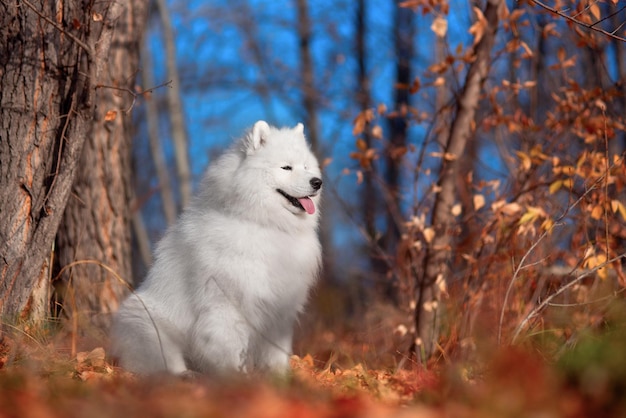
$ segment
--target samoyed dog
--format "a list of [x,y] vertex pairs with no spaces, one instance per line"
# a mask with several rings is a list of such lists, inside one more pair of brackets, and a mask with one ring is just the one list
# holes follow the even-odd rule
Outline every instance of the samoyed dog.
[[112,326],[112,352],[123,368],[142,374],[158,372],[224,374],[234,372],[268,371],[281,373],[289,370],[294,322],[305,304],[309,290],[314,283],[320,266],[321,248],[317,233],[320,194],[322,184],[320,168],[305,139],[302,123],[291,129],[279,129],[259,120],[249,132],[210,166],[201,185],[199,193],[167,232],[156,248],[155,261],[143,283],[120,307]]

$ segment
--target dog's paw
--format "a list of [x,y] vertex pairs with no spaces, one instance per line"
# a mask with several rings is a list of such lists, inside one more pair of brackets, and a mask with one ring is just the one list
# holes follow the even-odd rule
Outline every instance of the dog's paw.
[[191,381],[198,380],[202,375],[201,373],[191,370],[186,370],[182,372],[177,375],[182,379],[186,381]]

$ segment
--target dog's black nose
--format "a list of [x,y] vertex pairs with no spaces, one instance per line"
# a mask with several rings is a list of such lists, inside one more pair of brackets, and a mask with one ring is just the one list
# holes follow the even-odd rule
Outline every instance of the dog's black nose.
[[318,190],[320,189],[322,185],[322,180],[319,178],[315,177],[310,180],[310,184],[313,188],[314,190]]

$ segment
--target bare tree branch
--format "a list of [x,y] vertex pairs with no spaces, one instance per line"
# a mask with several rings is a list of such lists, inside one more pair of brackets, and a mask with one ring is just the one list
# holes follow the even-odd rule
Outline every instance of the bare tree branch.
[[603,268],[626,257],[626,252],[620,255],[608,260],[581,274],[574,279],[572,281],[561,287],[555,292],[546,298],[523,319],[517,327],[513,336],[511,343],[514,344],[522,330],[525,328],[529,321],[538,315],[540,311],[541,311],[547,307],[553,299],[585,278],[593,274],[602,268]]
[[35,8],[36,7],[26,0],[22,0],[23,5],[24,4],[34,12],[42,19],[54,27],[73,41],[85,51],[89,56],[92,60],[94,56],[94,49],[89,45],[79,39],[71,33],[64,30],[64,28],[59,25],[54,21]]
[[596,180],[594,182],[575,202],[568,206],[562,214],[558,217],[550,228],[546,230],[526,252],[520,261],[519,265],[515,269],[514,273],[510,281],[506,291],[500,315],[497,340],[499,345],[501,343],[501,339],[505,312],[510,294],[514,284],[517,280],[519,274],[522,269],[529,267],[529,265],[525,264],[525,261],[543,239],[553,231],[557,227],[563,225],[563,221],[565,218],[588,194],[597,189],[598,185],[606,178],[612,168],[622,161],[621,157],[609,167],[607,167],[606,172]]
[[618,30],[623,27],[626,21],[621,24],[611,32],[598,27],[596,26],[601,22],[606,20],[626,9],[626,5],[620,9],[608,16],[600,19],[593,23],[586,23],[576,18],[580,13],[572,16],[562,11],[556,9],[538,0],[531,0],[531,2],[541,7],[550,12],[566,19],[578,25],[597,32],[614,39],[624,42],[626,42],[626,38],[617,34]]

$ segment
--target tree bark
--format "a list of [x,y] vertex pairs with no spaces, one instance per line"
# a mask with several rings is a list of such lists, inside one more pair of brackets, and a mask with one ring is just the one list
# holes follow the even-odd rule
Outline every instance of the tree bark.
[[438,193],[434,205],[431,223],[436,233],[434,238],[427,247],[422,270],[423,276],[418,278],[416,286],[416,304],[414,321],[416,332],[416,338],[412,348],[418,358],[428,358],[434,351],[439,336],[438,321],[440,289],[438,280],[447,280],[449,275],[448,263],[451,253],[454,234],[454,217],[451,212],[456,199],[455,187],[461,158],[473,133],[472,125],[484,82],[488,75],[491,63],[491,51],[493,46],[498,23],[498,9],[502,0],[488,0],[484,13],[486,24],[483,36],[475,47],[475,59],[469,68],[463,89],[458,99],[456,116],[452,123],[445,150],[449,158],[443,158],[438,183]]
[[92,133],[87,137],[68,204],[57,237],[58,265],[61,269],[60,273],[59,299],[67,316],[101,314],[95,324],[106,325],[107,314],[116,310],[121,297],[126,293],[127,285],[123,282],[132,283],[131,225],[131,147],[132,127],[130,115],[135,99],[134,81],[138,68],[141,35],[145,24],[147,1],[134,1],[129,3],[111,2],[104,19],[114,29],[103,36],[100,41],[106,54],[102,67],[96,78],[95,104]]
[[[401,6],[394,1],[395,6],[394,31],[394,47],[396,58],[396,74],[394,98],[394,116],[389,119],[390,139],[386,152],[386,161],[385,182],[387,186],[389,195],[386,230],[383,244],[387,254],[394,254],[400,235],[400,202],[401,196],[400,188],[401,168],[404,152],[402,152],[407,143],[407,131],[408,125],[410,93],[408,88],[411,83],[411,63],[414,53],[414,14],[410,9]],[[384,292],[389,299],[396,300],[396,291],[394,282],[387,281],[384,286]]]
[[[320,146],[318,116],[318,102],[317,93],[314,76],[314,67],[313,60],[311,55],[312,27],[308,9],[308,0],[296,0],[297,12],[299,47],[302,102],[304,110],[304,123],[307,134],[307,138],[311,144],[313,150],[316,155],[320,155]],[[323,217],[321,221],[320,230],[320,240],[323,248],[328,249],[332,247],[332,228],[331,230],[329,219]],[[324,253],[321,277],[327,282],[331,283],[334,269],[334,259],[332,253]]]
[[39,320],[48,315],[48,296],[54,238],[69,196],[84,143],[93,133],[93,117],[95,108],[94,81],[101,68],[98,59],[107,48],[102,41],[112,29],[104,20],[93,18],[107,15],[109,3],[96,3],[89,7],[77,0],[55,3],[41,1],[5,0],[0,5],[0,185],[0,314],[8,319]]
[[[377,201],[376,188],[374,182],[374,164],[363,172],[363,191],[361,195],[361,206],[363,210],[363,220],[369,243],[369,253],[370,265],[375,275],[381,277],[385,267],[381,257],[376,228]],[[362,114],[368,111],[372,105],[369,77],[367,73],[367,52],[365,37],[367,28],[365,23],[366,19],[366,9],[365,0],[358,0],[356,6],[355,33],[355,44],[357,63],[357,86],[356,97],[359,110]],[[372,137],[369,124],[363,131],[363,139],[368,149],[372,148]]]
[[[146,120],[150,150],[159,183],[159,188],[165,219],[168,226],[174,223],[177,215],[176,204],[173,191],[166,160],[163,150],[161,136],[159,130],[159,114],[156,96],[151,96],[146,99]],[[141,59],[143,66],[142,77],[144,85],[148,88],[156,85],[153,70],[153,66],[152,53],[149,49],[147,42],[143,42],[141,54]]]
[[181,85],[177,65],[174,33],[166,0],[157,0],[156,2],[163,27],[163,33],[165,46],[167,75],[168,79],[172,81],[171,87],[167,91],[167,95],[172,136],[175,152],[175,156],[181,202],[182,208],[186,207],[192,197],[191,178],[191,173],[188,154],[188,138],[183,115],[183,106],[181,100]]

